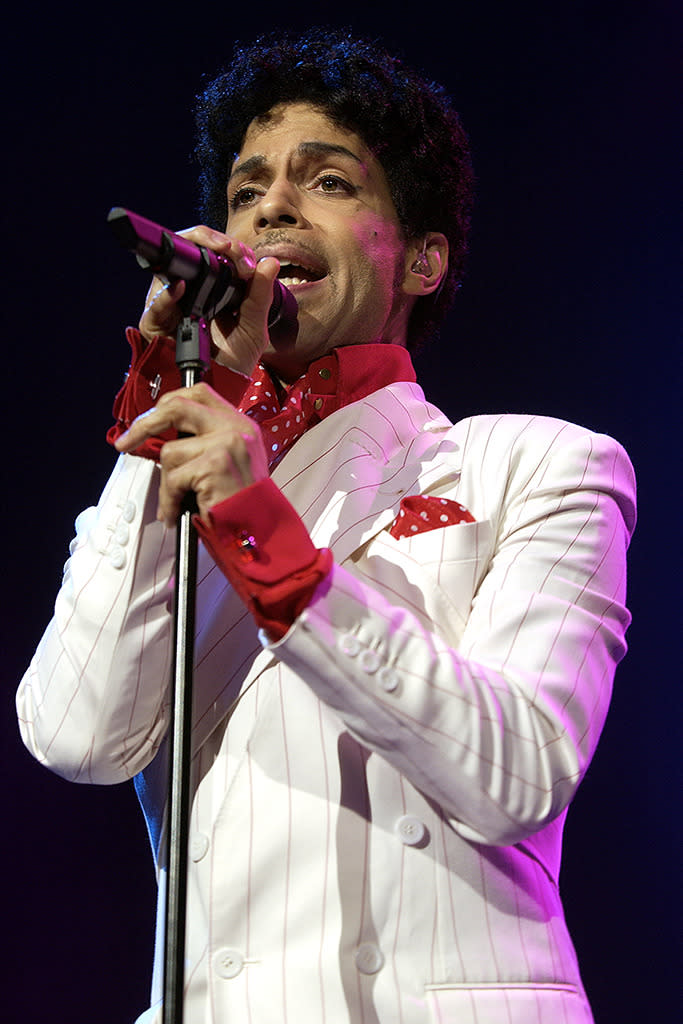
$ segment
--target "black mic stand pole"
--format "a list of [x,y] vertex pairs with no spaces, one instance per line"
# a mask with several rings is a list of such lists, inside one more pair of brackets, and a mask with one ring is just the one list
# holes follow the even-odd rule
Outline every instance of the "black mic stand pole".
[[[190,493],[185,498],[177,523],[174,601],[174,635],[171,719],[169,733],[169,746],[167,822],[167,886],[165,912],[163,1024],[183,1024],[183,1010],[189,821],[194,634],[198,539],[191,517],[197,510],[194,494]],[[176,339],[176,360],[184,387],[191,387],[199,381],[210,364],[210,341],[206,321],[195,315],[187,315],[178,327]]]
[[[167,805],[167,888],[165,912],[163,1005],[162,1024],[183,1024],[183,1009],[191,755],[192,700],[197,542],[192,516],[197,510],[194,494],[185,497],[177,525],[175,587],[173,670],[171,681],[171,719],[169,731],[169,775]],[[136,254],[140,265],[155,272],[161,279],[180,276],[186,281],[185,291],[178,304],[183,315],[176,337],[176,360],[184,387],[193,387],[210,365],[210,337],[206,321],[222,310],[236,312],[246,287],[227,265],[223,269],[212,253],[123,208],[111,208],[108,220],[119,242]],[[280,348],[294,346],[298,331],[296,299],[276,281],[268,319],[269,339]]]

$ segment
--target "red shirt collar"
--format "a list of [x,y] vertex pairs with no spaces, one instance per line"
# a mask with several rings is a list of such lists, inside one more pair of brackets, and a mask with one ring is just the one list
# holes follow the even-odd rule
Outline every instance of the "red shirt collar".
[[335,411],[363,398],[384,387],[400,381],[415,382],[416,376],[410,355],[402,346],[386,343],[370,343],[338,347],[310,364],[306,372],[294,382],[285,388],[286,395],[301,390],[310,397],[321,419]]

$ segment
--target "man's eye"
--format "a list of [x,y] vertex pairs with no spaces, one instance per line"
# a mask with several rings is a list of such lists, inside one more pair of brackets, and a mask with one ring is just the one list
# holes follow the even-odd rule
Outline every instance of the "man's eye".
[[343,192],[347,194],[353,194],[356,190],[354,186],[344,179],[335,175],[325,174],[317,179],[315,183],[315,188],[327,193]]
[[244,187],[237,190],[230,201],[230,208],[234,210],[242,206],[248,205],[254,201],[258,194],[255,189],[248,187]]

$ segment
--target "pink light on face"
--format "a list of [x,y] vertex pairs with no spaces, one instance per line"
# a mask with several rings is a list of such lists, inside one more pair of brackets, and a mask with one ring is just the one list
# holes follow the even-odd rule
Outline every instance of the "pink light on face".
[[252,123],[247,132],[241,152],[235,162],[228,187],[229,214],[227,232],[251,248],[257,258],[274,255],[281,261],[282,271],[299,304],[299,333],[294,353],[266,352],[266,360],[284,379],[294,380],[310,362],[336,346],[389,340],[403,345],[412,299],[403,289],[407,249],[382,167],[355,133],[341,129],[315,108],[299,103],[274,108],[267,120]]

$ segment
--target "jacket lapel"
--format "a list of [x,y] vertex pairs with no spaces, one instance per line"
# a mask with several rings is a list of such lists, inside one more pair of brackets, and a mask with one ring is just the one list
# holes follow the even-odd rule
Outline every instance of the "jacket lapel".
[[404,494],[419,492],[443,476],[457,477],[461,461],[457,449],[447,437],[452,424],[440,411],[425,402],[421,389],[415,384],[397,383],[339,411],[309,431],[275,470],[273,479],[300,514],[316,546],[331,548],[337,562],[342,562],[394,519]]
[[[403,495],[422,492],[444,479],[457,480],[460,468],[460,451],[450,435],[452,424],[440,411],[426,403],[421,389],[415,384],[397,383],[335,413],[307,432],[276,468],[272,478],[300,514],[316,546],[330,548],[339,564],[395,519]],[[200,591],[205,636],[199,638],[198,656],[204,650],[208,651],[201,673],[201,685],[195,688],[193,743],[196,752],[234,705],[235,699],[277,660],[270,650],[260,648],[254,623],[212,562],[207,568]],[[225,660],[245,666],[225,681]],[[226,618],[234,624],[226,631]]]

